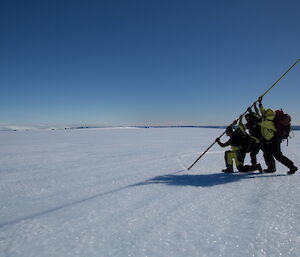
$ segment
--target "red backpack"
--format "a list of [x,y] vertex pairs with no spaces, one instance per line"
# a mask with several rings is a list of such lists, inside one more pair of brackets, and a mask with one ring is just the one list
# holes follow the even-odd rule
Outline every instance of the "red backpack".
[[274,120],[275,126],[277,130],[277,136],[282,139],[287,139],[291,130],[291,117],[281,109],[282,110],[276,110],[275,112],[275,116]]

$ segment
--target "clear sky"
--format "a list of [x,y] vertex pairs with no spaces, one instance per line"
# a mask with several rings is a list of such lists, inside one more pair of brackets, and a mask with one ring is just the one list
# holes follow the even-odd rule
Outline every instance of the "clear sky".
[[[218,0],[213,1],[189,0],[88,0],[84,1],[72,0],[0,0],[0,123],[68,123],[110,125],[165,124],[224,125],[230,123],[267,89],[299,58],[300,34],[300,0],[250,0]],[[300,124],[300,62],[265,98],[265,105],[275,108],[283,108],[292,115],[294,125]]]

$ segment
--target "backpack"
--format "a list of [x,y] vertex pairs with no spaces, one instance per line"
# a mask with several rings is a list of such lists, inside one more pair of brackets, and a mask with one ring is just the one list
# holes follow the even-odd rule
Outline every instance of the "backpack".
[[277,136],[282,139],[287,139],[291,130],[291,119],[290,115],[286,113],[281,109],[282,110],[276,110],[275,112],[275,116],[274,120],[275,126],[277,130]]

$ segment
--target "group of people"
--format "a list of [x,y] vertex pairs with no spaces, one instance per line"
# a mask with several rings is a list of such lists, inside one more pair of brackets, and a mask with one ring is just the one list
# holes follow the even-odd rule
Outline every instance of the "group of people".
[[[248,172],[257,170],[261,172],[270,173],[276,172],[275,159],[284,165],[289,169],[287,173],[290,174],[294,174],[298,169],[290,159],[282,154],[281,147],[282,138],[278,135],[276,127],[274,122],[275,114],[273,110],[264,108],[262,104],[262,96],[252,105],[254,108],[254,112],[250,106],[245,115],[246,123],[242,124],[243,116],[239,116],[241,117],[231,125],[226,128],[226,134],[230,139],[223,144],[218,137],[215,141],[222,147],[231,146],[231,150],[225,151],[225,157],[226,169],[222,170],[222,172],[229,173],[233,173],[233,159],[239,172]],[[257,155],[260,150],[262,150],[267,169],[263,170],[261,164],[257,162]],[[251,165],[244,165],[246,153],[250,153]],[[259,108],[256,107],[258,102]]]

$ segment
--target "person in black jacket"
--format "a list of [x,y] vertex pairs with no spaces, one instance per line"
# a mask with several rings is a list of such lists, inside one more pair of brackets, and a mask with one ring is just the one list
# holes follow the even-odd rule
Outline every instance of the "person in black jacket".
[[[226,151],[225,154],[225,158],[226,168],[221,171],[227,173],[232,173],[233,171],[233,159],[239,172],[245,172],[257,170],[261,170],[261,166],[259,165],[253,166],[255,167],[249,166],[245,166],[243,165],[246,153],[249,152],[250,146],[251,148],[251,143],[252,139],[248,136],[244,134],[240,126],[242,125],[240,121],[239,127],[235,129],[234,130],[232,126],[228,126],[226,129],[226,135],[230,138],[227,142],[223,143],[220,140],[220,138],[217,138],[216,141],[221,147],[224,147],[231,146],[231,150]],[[239,120],[241,121],[242,116]]]
[[251,164],[252,166],[256,166],[257,164],[257,155],[261,149],[261,145],[260,138],[262,137],[261,134],[261,130],[259,124],[259,123],[261,120],[261,118],[253,112],[252,112],[251,108],[248,108],[248,112],[245,116],[246,122],[245,127],[248,131],[250,136],[253,140],[253,144],[251,145],[250,154]]

